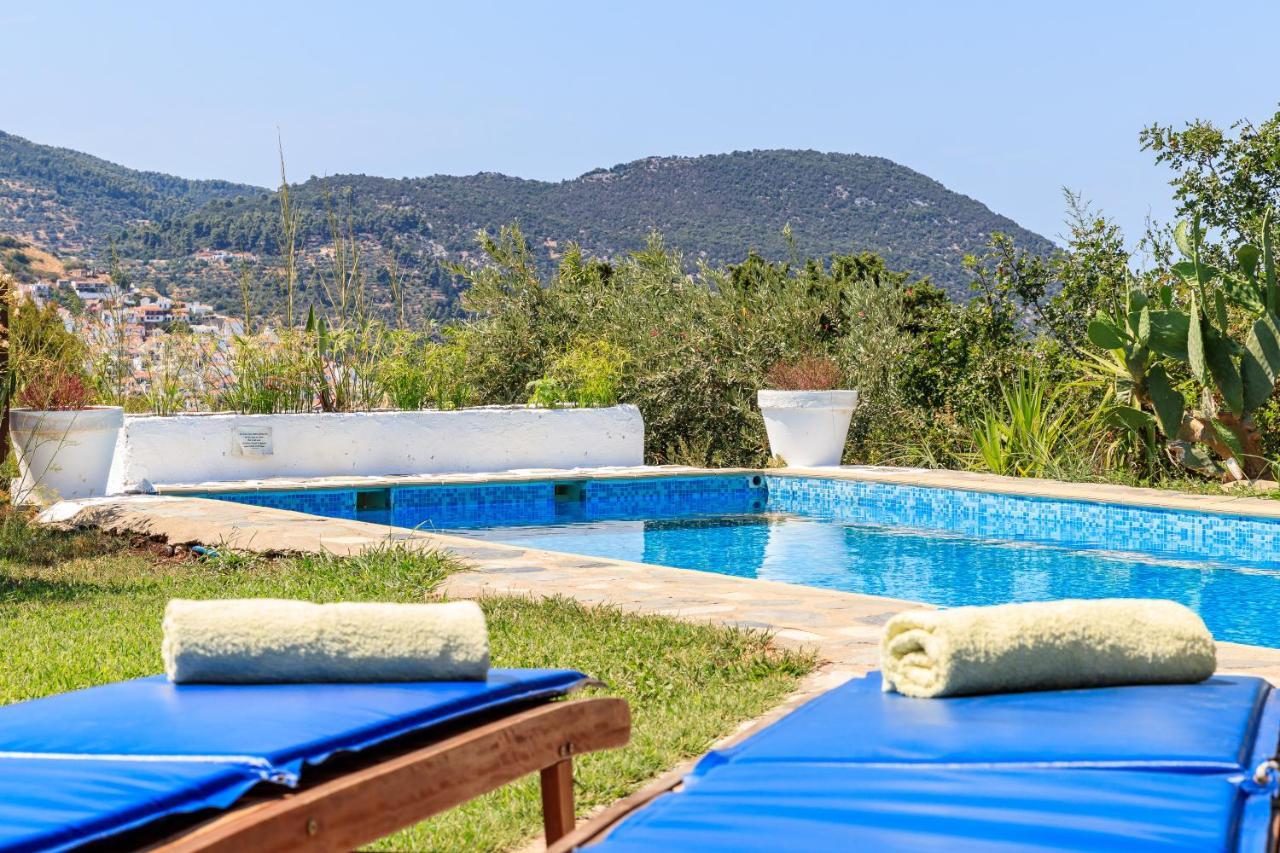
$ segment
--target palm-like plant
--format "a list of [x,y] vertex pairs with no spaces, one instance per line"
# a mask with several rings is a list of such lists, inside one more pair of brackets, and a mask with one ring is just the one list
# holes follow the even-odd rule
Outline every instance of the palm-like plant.
[[1084,431],[1072,408],[1063,403],[1067,388],[1053,385],[1038,370],[1028,369],[1021,372],[1012,384],[1002,384],[999,402],[987,409],[973,435],[975,450],[974,467],[1006,475],[1033,477],[1051,476],[1063,468],[1068,457],[1080,450]]

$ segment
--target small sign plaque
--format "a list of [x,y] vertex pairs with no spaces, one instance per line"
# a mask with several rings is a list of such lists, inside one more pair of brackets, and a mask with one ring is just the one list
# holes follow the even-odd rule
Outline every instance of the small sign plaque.
[[273,454],[273,434],[272,427],[236,427],[234,436],[233,453],[240,456],[268,456]]

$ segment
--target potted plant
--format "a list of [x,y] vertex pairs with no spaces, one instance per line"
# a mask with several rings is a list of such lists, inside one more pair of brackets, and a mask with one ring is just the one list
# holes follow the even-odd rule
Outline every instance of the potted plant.
[[840,465],[852,414],[858,402],[858,391],[837,389],[841,373],[836,364],[826,356],[812,355],[795,360],[776,363],[766,374],[767,389],[758,391],[758,404],[764,419],[771,451],[788,465],[803,467]]
[[17,394],[10,415],[10,430],[20,474],[10,490],[15,503],[31,504],[104,495],[117,437],[123,423],[123,408],[116,406],[90,406],[92,395],[83,374],[61,367],[42,378],[29,380]]

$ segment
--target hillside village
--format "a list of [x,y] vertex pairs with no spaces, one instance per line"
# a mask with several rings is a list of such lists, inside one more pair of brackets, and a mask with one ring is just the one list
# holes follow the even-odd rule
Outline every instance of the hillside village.
[[[44,279],[16,284],[17,302],[29,300],[42,309],[52,305],[68,330],[84,339],[94,351],[109,352],[129,367],[124,373],[122,390],[129,399],[154,398],[160,383],[175,370],[199,370],[193,388],[197,395],[175,402],[178,409],[195,408],[199,397],[215,393],[234,380],[231,358],[235,338],[244,333],[244,321],[216,313],[209,303],[177,301],[150,288],[128,285],[122,290],[104,270],[93,270],[75,278]],[[189,355],[198,350],[199,359],[181,364],[174,362],[179,348]]]

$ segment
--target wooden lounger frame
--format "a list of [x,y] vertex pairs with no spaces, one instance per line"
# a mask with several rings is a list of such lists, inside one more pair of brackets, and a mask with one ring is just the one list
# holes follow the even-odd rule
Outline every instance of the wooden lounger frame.
[[[605,808],[581,826],[571,827],[561,838],[547,841],[547,853],[570,853],[587,844],[603,839],[627,817],[661,795],[681,788],[687,774],[693,770],[700,759],[694,759],[680,764],[655,779],[637,791]],[[723,749],[742,742],[771,726],[803,705],[826,692],[830,687],[812,678],[781,704],[757,719],[749,726],[716,743],[713,748]]]
[[534,772],[540,772],[545,836],[549,846],[575,828],[572,763],[574,755],[627,745],[631,735],[628,703],[616,697],[547,703],[499,717],[431,743],[375,749],[373,757],[333,759],[314,769],[317,780],[283,795],[259,798],[145,848],[166,853],[190,853],[194,851],[349,851]]
[[680,788],[687,773],[692,770],[697,762],[686,762],[669,771],[634,793],[610,805],[580,826],[572,827],[561,837],[547,842],[547,853],[570,853],[587,844],[604,838],[626,818],[660,796]]

